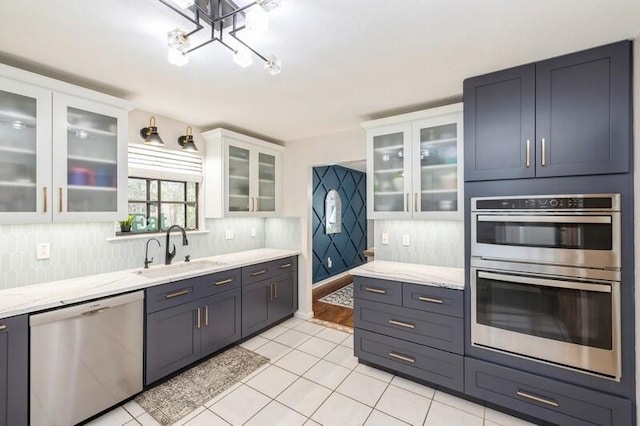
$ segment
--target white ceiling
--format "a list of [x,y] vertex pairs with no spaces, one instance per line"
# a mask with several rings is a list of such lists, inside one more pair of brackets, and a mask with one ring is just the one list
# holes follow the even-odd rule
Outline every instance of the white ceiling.
[[640,29],[640,0],[283,0],[283,6],[272,12],[269,35],[253,45],[262,52],[282,58],[283,73],[271,77],[258,61],[245,70],[232,63],[229,51],[219,44],[207,46],[191,55],[189,65],[179,68],[167,63],[166,33],[177,26],[188,27],[183,20],[156,0],[1,0],[0,5],[0,61],[41,72],[125,97],[141,108],[206,128],[225,125],[277,140],[291,140],[354,128],[361,121],[461,99],[463,78],[637,36]]

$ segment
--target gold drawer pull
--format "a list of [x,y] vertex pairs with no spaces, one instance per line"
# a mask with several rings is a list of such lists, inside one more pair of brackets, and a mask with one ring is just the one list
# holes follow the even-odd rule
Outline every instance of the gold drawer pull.
[[394,352],[390,352],[389,355],[390,356],[399,360],[413,364],[415,364],[415,358],[409,357],[404,355],[398,354]]
[[366,286],[365,291],[373,293],[382,294],[386,294],[386,290],[379,289],[375,288],[367,287]]
[[3,330],[7,329],[7,326],[5,325],[0,324],[0,331]]
[[227,284],[232,282],[233,280],[233,278],[230,278],[228,279],[216,282],[215,285],[217,286]]
[[393,325],[395,325],[411,329],[414,329],[416,325],[412,324],[403,322],[395,320],[389,320],[388,322]]
[[59,191],[59,212],[62,212],[63,210],[63,190],[60,186],[58,193]]
[[166,294],[164,298],[169,299],[177,297],[188,294],[189,292],[188,288],[183,290],[175,293],[170,294]]
[[208,305],[204,307],[205,313],[205,326],[208,326],[209,324],[209,310]]
[[418,300],[419,299],[421,301],[439,304],[443,304],[443,300],[441,299],[436,299],[423,296],[419,296]]
[[279,267],[281,269],[285,269],[290,267],[293,265],[290,263],[286,263],[288,264],[284,264]]
[[544,398],[530,394],[526,392],[518,390],[516,393],[518,396],[529,399],[548,405],[555,407],[556,407],[560,406],[558,402],[553,400]]
[[197,308],[196,311],[197,312],[196,319],[196,328],[199,329],[201,328],[201,313],[200,308]]
[[258,276],[266,273],[267,271],[268,270],[264,269],[263,270],[251,273],[251,276]]
[[43,209],[45,213],[46,213],[48,209],[47,194],[47,188],[45,185],[43,188]]

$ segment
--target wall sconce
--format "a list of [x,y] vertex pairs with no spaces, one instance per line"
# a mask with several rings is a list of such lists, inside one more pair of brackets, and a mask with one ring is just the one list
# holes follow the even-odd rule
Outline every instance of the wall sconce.
[[197,148],[194,142],[192,132],[192,128],[189,126],[186,131],[186,135],[180,136],[178,139],[178,143],[182,148],[183,151],[192,152],[197,152]]
[[152,116],[150,119],[150,123],[149,127],[142,128],[140,131],[140,134],[144,140],[145,144],[156,146],[164,146],[164,142],[158,133],[156,125],[155,117]]

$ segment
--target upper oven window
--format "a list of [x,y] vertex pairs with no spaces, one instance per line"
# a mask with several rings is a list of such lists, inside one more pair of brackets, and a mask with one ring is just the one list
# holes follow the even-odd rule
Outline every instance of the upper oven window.
[[501,245],[535,247],[544,248],[598,250],[612,250],[613,244],[613,230],[610,216],[573,216],[567,217],[541,216],[502,216],[479,215],[476,225],[477,243]]

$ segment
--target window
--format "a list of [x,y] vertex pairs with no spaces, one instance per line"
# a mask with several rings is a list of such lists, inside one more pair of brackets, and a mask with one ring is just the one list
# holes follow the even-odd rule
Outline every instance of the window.
[[194,182],[138,177],[128,177],[128,213],[134,217],[130,232],[139,233],[160,232],[164,231],[172,225],[177,224],[188,230],[196,230],[198,226],[198,183]]

